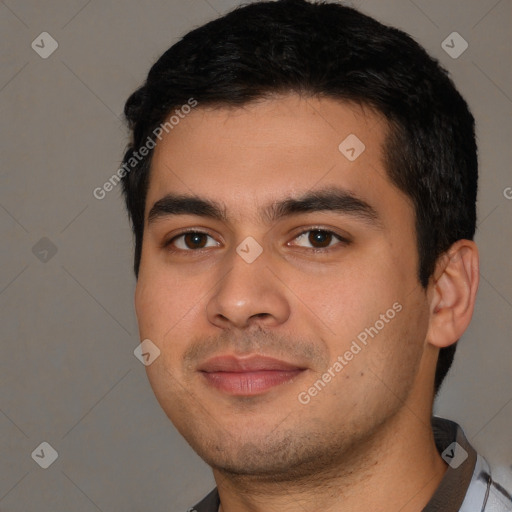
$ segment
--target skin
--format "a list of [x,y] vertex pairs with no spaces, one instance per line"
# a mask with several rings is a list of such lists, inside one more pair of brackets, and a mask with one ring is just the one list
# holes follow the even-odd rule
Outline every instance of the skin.
[[[430,425],[434,374],[439,348],[456,342],[471,320],[478,283],[478,254],[473,241],[459,240],[440,258],[427,290],[419,284],[414,207],[408,198],[389,181],[382,160],[388,126],[381,116],[366,108],[330,99],[306,98],[290,94],[235,108],[196,108],[157,144],[152,162],[140,272],[134,297],[141,339],[150,338],[162,354],[147,368],[148,379],[163,410],[196,452],[213,468],[224,512],[317,511],[357,511],[420,511],[429,500],[447,468],[436,450]],[[306,369],[293,379],[255,396],[232,396],[210,386],[198,368],[207,358],[222,354],[246,355],[255,353],[275,357]],[[370,204],[379,217],[371,221],[344,212],[320,211],[301,213],[271,221],[258,213],[273,202],[338,186]],[[169,215],[148,223],[151,206],[168,193],[199,196],[223,204],[225,221],[192,214]],[[307,404],[299,403],[298,394],[308,390],[350,347],[353,340],[396,303],[403,307]],[[350,134],[355,134],[367,147],[355,161],[349,161],[337,147]],[[249,264],[235,250],[249,235],[259,243],[263,253]],[[309,236],[312,229],[328,230],[349,240],[347,244],[325,234],[328,246],[322,248]],[[200,250],[180,233],[192,228],[210,235],[196,238],[205,246]]]

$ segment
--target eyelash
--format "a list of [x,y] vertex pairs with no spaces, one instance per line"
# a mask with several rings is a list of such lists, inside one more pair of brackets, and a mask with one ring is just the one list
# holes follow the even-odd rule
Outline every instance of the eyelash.
[[[293,240],[295,240],[302,236],[311,232],[317,231],[326,234],[331,235],[338,240],[338,243],[324,248],[306,247],[301,247],[301,248],[314,253],[324,253],[329,252],[338,245],[348,245],[352,242],[348,239],[331,230],[318,227],[310,227],[309,229],[302,231],[295,236],[294,236]],[[198,234],[205,235],[211,238],[214,238],[208,233],[203,231],[191,229],[180,233],[163,242],[162,247],[173,253],[183,252],[184,253],[200,253],[211,248],[210,247],[195,249],[179,249],[172,246],[173,242],[182,237],[189,234]]]

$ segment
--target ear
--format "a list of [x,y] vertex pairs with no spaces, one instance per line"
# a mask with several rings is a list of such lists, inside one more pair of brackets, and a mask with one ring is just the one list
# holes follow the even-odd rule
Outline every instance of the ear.
[[472,240],[458,240],[438,260],[434,274],[429,285],[430,307],[430,318],[426,341],[436,347],[441,348],[449,346],[458,341],[469,325],[474,309],[479,280],[479,259],[477,245]]

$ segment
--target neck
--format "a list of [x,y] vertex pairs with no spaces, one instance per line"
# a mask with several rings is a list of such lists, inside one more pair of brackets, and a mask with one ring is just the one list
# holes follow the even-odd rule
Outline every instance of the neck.
[[328,512],[339,511],[342,504],[344,510],[355,512],[366,512],[371,509],[383,512],[420,512],[428,502],[444,475],[446,467],[436,449],[430,422],[431,407],[419,416],[405,403],[398,413],[383,424],[368,440],[353,447],[350,453],[345,453],[328,467],[319,467],[307,477],[288,481],[284,479],[271,480],[252,476],[227,474],[219,470],[213,470],[222,504],[221,512],[289,512],[299,510],[306,512],[321,511]]

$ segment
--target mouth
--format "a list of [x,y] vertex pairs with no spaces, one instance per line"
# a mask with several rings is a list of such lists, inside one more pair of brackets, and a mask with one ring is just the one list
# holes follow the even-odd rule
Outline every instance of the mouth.
[[213,357],[197,368],[209,385],[224,393],[235,396],[252,396],[264,393],[275,387],[290,382],[307,369],[295,364],[264,356],[254,355],[242,358],[232,355]]

